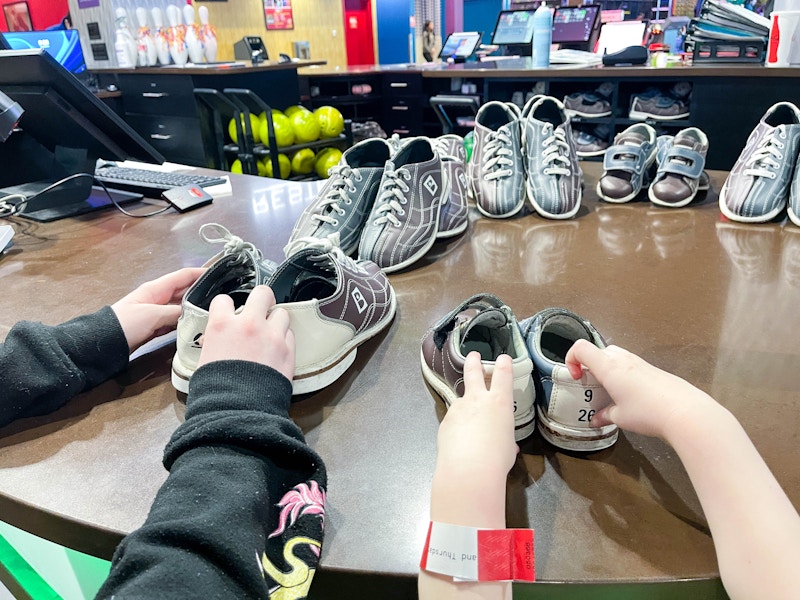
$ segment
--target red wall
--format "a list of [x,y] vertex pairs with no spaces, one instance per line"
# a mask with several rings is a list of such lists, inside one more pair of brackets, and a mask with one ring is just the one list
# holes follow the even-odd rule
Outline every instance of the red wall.
[[[34,30],[43,30],[53,25],[59,24],[69,11],[67,0],[27,0],[28,7],[32,25]],[[8,31],[5,15],[0,9],[0,31]],[[13,4],[21,0],[0,0],[0,7],[7,4]]]

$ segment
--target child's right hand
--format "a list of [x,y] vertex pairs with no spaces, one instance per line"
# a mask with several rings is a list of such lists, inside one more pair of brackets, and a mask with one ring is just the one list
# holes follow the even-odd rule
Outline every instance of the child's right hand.
[[597,426],[616,424],[620,428],[645,435],[660,437],[669,441],[669,433],[675,428],[679,429],[682,419],[691,418],[697,408],[716,403],[711,397],[682,379],[655,367],[632,353],[613,345],[601,349],[585,340],[578,340],[567,353],[565,362],[573,378],[577,379],[581,377],[582,366],[590,371],[604,387],[612,398],[613,403],[597,413],[591,423]]

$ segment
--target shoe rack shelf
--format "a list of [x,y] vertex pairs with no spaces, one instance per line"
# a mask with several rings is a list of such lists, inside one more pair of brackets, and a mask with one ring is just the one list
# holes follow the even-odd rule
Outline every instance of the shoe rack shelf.
[[[403,137],[418,135],[437,136],[442,134],[442,125],[429,102],[431,97],[444,94],[477,95],[483,103],[489,100],[512,101],[515,92],[521,92],[523,104],[527,93],[544,93],[560,98],[572,92],[594,90],[605,81],[611,83],[613,115],[590,121],[575,121],[577,126],[605,125],[609,127],[608,140],[634,122],[628,116],[632,95],[644,92],[649,86],[667,90],[677,82],[690,82],[689,118],[670,121],[647,121],[660,132],[673,134],[686,127],[698,127],[708,135],[710,144],[706,164],[709,169],[729,170],[736,160],[750,132],[767,109],[774,103],[800,97],[800,78],[783,70],[743,65],[722,65],[656,69],[647,67],[597,68],[570,68],[531,72],[509,68],[479,69],[467,64],[440,69],[376,68],[368,73],[337,73],[321,76],[326,80],[342,77],[350,84],[359,82],[361,77],[369,77],[379,98],[364,98],[365,105],[357,110],[375,110],[376,120],[388,134],[397,133]],[[346,90],[329,94],[358,105],[361,99],[348,94]],[[321,75],[300,73],[301,89],[305,78],[312,85]],[[455,126],[454,132],[465,135],[471,128]],[[321,96],[314,101],[323,101],[328,92],[320,85]]]
[[[213,89],[197,88],[194,93],[198,100],[198,105],[208,111],[207,120],[213,124],[211,138],[206,148],[206,155],[213,157],[213,168],[229,171],[232,163],[236,160],[240,160],[243,174],[258,175],[257,161],[270,156],[273,173],[280,173],[278,154],[290,155],[298,150],[306,148],[316,149],[324,147],[335,146],[343,151],[353,144],[352,121],[345,118],[345,131],[337,137],[320,139],[311,142],[279,147],[276,141],[272,119],[272,108],[250,90],[238,88],[227,88],[221,92]],[[265,111],[268,121],[269,140],[267,144],[255,143],[250,123],[250,114],[257,115]],[[243,140],[241,144],[224,142],[228,121],[241,115],[245,117],[236,119],[237,140]],[[315,172],[308,175],[290,175],[289,180],[298,181],[319,179]]]
[[342,113],[345,118],[357,123],[363,123],[369,121],[379,121],[382,115],[382,79],[380,75],[368,73],[364,74],[338,74],[306,76],[300,78],[301,101],[313,110],[322,106],[330,105],[335,107]]

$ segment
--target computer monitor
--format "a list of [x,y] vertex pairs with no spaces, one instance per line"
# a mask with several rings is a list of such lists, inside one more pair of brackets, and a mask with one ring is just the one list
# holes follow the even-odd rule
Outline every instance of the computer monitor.
[[533,30],[533,15],[534,11],[523,10],[500,11],[491,40],[491,45],[514,45],[529,44],[532,42]]
[[562,48],[572,48],[582,50],[592,51],[599,33],[601,5],[583,5],[570,7],[558,7],[555,11],[553,18],[552,44],[560,44]]
[[450,34],[445,41],[439,53],[439,58],[446,59],[464,60],[472,56],[481,40],[482,32],[456,32]]
[[78,74],[85,71],[86,67],[80,43],[79,32],[75,30],[51,30],[49,31],[28,31],[8,32],[3,34],[9,48],[18,50],[42,48],[46,51],[71,73]]
[[[0,188],[44,180],[55,181],[77,173],[93,173],[96,159],[121,160],[131,159],[152,163],[163,163],[165,158],[109,108],[100,101],[73,75],[42,49],[0,51],[0,90],[23,107],[25,111],[20,120],[19,127],[0,148]],[[86,199],[67,194],[47,194],[29,201],[27,211],[43,209],[43,204],[54,203],[59,206],[47,206],[59,214],[59,218],[87,212]]]
[[601,55],[605,53],[613,53],[631,46],[639,46],[643,45],[644,36],[646,31],[647,23],[642,21],[624,21],[622,22],[611,22],[603,24],[597,44],[597,53]]

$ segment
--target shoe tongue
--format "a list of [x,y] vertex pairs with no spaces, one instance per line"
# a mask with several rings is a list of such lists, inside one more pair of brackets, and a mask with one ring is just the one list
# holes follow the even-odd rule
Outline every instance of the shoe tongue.
[[[489,329],[499,329],[504,327],[509,322],[506,315],[501,309],[488,309],[478,313],[478,314],[471,318],[462,333],[462,339],[467,339],[471,331],[476,327],[480,326]],[[475,311],[464,311],[461,315],[467,313]]]
[[642,145],[646,140],[645,136],[635,131],[629,132],[624,132],[620,134],[614,144],[620,144]]

